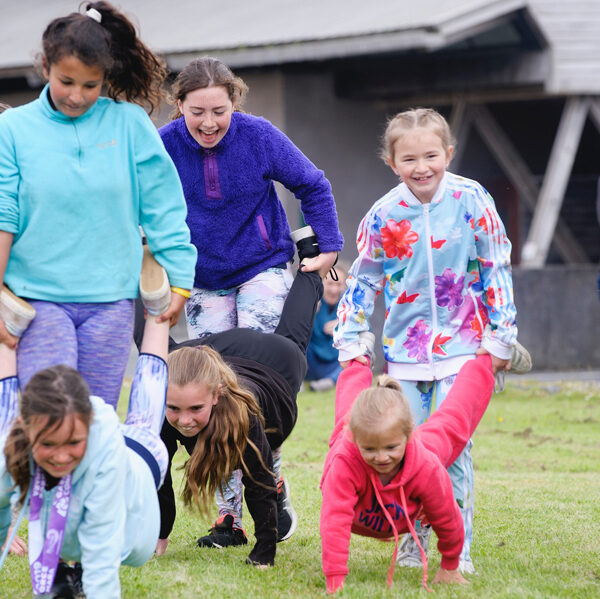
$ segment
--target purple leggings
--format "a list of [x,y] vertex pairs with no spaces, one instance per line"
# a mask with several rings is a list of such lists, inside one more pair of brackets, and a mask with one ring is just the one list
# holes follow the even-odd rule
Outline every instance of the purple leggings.
[[65,364],[78,370],[89,385],[91,394],[101,397],[107,403],[116,408],[132,342],[134,308],[132,300],[126,299],[108,303],[55,303],[30,299],[30,303],[36,310],[36,316],[20,340],[17,352],[19,386],[23,389],[35,372],[54,365]]

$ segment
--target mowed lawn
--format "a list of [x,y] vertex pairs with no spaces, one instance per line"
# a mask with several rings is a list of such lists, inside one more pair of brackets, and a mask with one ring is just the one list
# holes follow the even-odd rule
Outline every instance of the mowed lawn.
[[[476,498],[475,533],[472,555],[477,571],[468,587],[434,587],[436,597],[510,598],[600,598],[600,387],[591,383],[538,383],[510,378],[505,392],[494,396],[488,410],[475,435],[473,454],[476,471]],[[290,483],[293,503],[299,517],[299,527],[291,539],[279,545],[275,567],[262,572],[243,563],[250,546],[222,550],[197,548],[194,541],[210,527],[211,519],[203,519],[181,507],[166,555],[152,559],[143,568],[121,568],[122,594],[124,598],[190,599],[214,597],[220,599],[299,597],[323,597],[326,591],[320,563],[319,511],[320,503],[319,480],[333,418],[333,392],[299,394],[299,422],[283,450],[283,469]],[[396,568],[393,587],[388,589],[385,582],[393,545],[353,536],[350,552],[349,571],[342,597],[430,597],[421,585],[422,570]],[[0,575],[0,598],[32,597],[26,558],[10,557]],[[429,554],[430,581],[440,564],[434,541]],[[245,522],[249,539],[253,540],[251,519],[246,515]],[[176,459],[180,466],[186,456],[180,451]],[[123,396],[119,411],[123,415],[126,402]]]

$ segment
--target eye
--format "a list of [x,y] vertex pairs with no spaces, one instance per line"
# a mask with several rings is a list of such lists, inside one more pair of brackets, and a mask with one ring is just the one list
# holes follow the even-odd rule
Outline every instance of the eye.
[[199,412],[203,410],[204,406],[202,405],[196,405],[194,406],[193,406],[189,409],[193,412]]
[[180,409],[176,406],[167,405],[166,408],[168,410],[174,412],[178,412],[179,410]]

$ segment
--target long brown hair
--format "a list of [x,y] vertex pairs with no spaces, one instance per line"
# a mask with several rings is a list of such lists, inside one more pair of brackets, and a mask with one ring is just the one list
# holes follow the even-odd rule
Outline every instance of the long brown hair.
[[162,86],[167,74],[164,63],[138,38],[134,24],[122,13],[106,1],[87,2],[83,10],[95,9],[101,16],[100,23],[83,13],[72,13],[64,17],[57,18],[50,22],[42,36],[42,45],[44,57],[48,68],[66,56],[74,56],[88,66],[96,66],[104,70],[104,80],[109,97],[115,100],[122,99],[149,107],[150,114],[159,106],[164,94]]
[[199,434],[192,453],[184,466],[185,475],[182,496],[186,506],[194,503],[206,514],[209,510],[209,502],[218,488],[223,490],[223,484],[234,470],[241,466],[246,473],[251,476],[245,463],[243,455],[247,445],[252,446],[266,470],[258,449],[248,437],[252,417],[257,418],[264,426],[264,420],[260,408],[252,394],[240,386],[236,374],[224,361],[218,352],[206,346],[180,348],[168,355],[169,384],[183,386],[190,383],[203,384],[211,394],[218,394],[218,402],[213,406],[209,422]]
[[171,114],[171,121],[182,116],[177,101],[183,102],[188,93],[198,89],[216,86],[221,86],[225,88],[235,109],[240,110],[248,90],[248,85],[239,77],[235,76],[229,67],[218,59],[208,56],[204,56],[193,60],[187,64],[177,76],[173,84],[169,98],[169,102],[175,106]]
[[18,416],[15,420],[7,438],[4,450],[7,470],[20,490],[19,503],[24,501],[31,481],[30,466],[29,462],[32,448],[28,433],[32,419],[42,416],[48,419],[43,432],[49,432],[60,426],[67,415],[77,415],[89,429],[92,416],[92,408],[89,396],[89,389],[85,381],[77,371],[65,365],[58,365],[40,371],[33,376],[22,392]]

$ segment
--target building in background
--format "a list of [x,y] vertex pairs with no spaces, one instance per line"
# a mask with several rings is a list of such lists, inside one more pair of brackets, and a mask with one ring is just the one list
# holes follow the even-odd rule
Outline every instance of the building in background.
[[[480,180],[493,195],[514,247],[515,289],[521,341],[531,349],[537,369],[598,367],[600,363],[600,308],[596,288],[600,248],[600,229],[595,211],[600,165],[600,6],[599,0],[418,0],[304,0],[232,0],[220,4],[182,0],[170,7],[157,0],[118,0],[114,3],[135,18],[145,43],[163,55],[174,73],[197,55],[212,54],[226,61],[251,87],[246,111],[265,116],[290,136],[332,182],[346,244],[343,257],[351,261],[356,254],[354,239],[357,224],[370,205],[393,185],[396,177],[378,158],[378,143],[388,117],[410,106],[434,106],[448,117],[458,142],[451,170]],[[38,95],[41,81],[32,65],[44,27],[53,18],[78,9],[79,0],[26,0],[3,7],[0,25],[0,99],[15,105]],[[295,200],[282,190],[291,223],[299,218]]]

